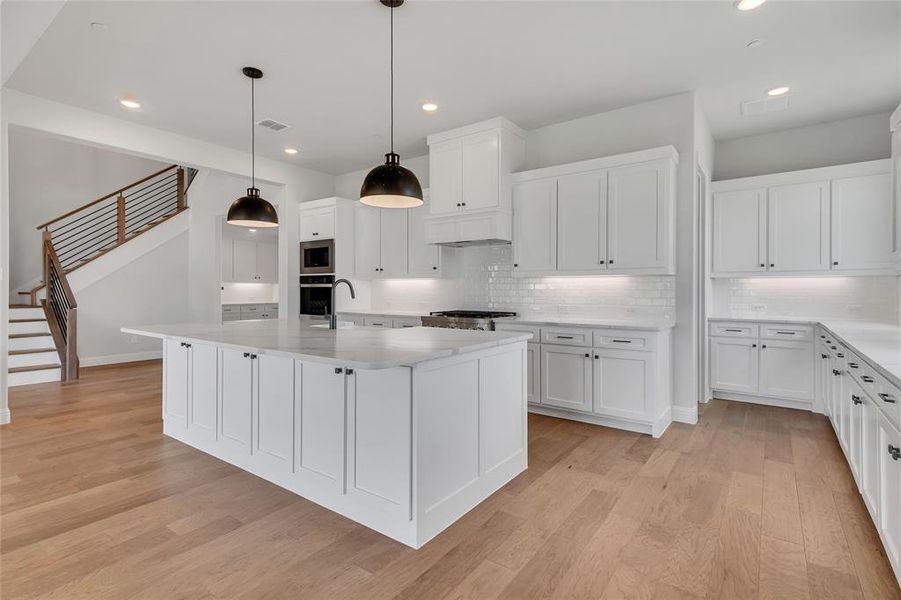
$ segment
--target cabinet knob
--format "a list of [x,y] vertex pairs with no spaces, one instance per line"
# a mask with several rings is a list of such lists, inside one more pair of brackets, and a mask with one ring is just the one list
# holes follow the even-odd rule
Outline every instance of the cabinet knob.
[[434,270],[437,270],[438,267],[436,266],[432,266],[433,271]]
[[765,268],[766,265],[763,263],[762,262],[759,266],[763,268]]
[[834,376],[836,376],[840,375],[840,372],[837,370],[836,369],[832,369],[832,372]]
[[458,207],[461,207],[461,203],[457,202],[459,203],[456,203],[457,208]]
[[764,344],[761,346],[763,350],[764,349],[768,347]]
[[584,354],[585,358],[589,358],[590,356],[590,354],[588,353],[586,353]]
[[243,357],[248,358],[250,357],[250,353],[248,352],[244,352],[243,355]]
[[600,260],[599,263],[600,264],[605,264],[605,261],[604,260]]
[[837,357],[840,358],[844,358],[844,354],[842,353],[837,353]]
[[756,342],[755,344],[752,344],[752,348],[756,348],[757,346]]
[[826,354],[821,354],[821,358],[824,359],[828,359],[828,355]]
[[348,375],[352,375],[354,372],[354,370],[350,368],[347,368],[345,371],[346,374]]
[[858,405],[862,404],[862,400],[859,396],[855,395],[852,395],[851,397],[853,405]]
[[774,267],[775,265],[774,263],[770,263],[769,265],[770,267]]
[[599,355],[595,354],[597,355],[594,355],[594,359],[597,359],[595,360],[599,359]]
[[901,460],[901,448],[888,444],[888,452],[890,456],[891,456],[893,460]]
[[518,263],[514,263],[513,266],[514,268],[518,267]]
[[336,367],[334,370],[335,374],[342,374],[343,372],[343,368],[339,367]]
[[462,202],[462,206],[464,206],[465,208],[466,204],[465,202],[464,202]]
[[884,402],[889,403],[896,403],[896,400],[890,395],[886,393],[878,393],[878,395]]
[[837,261],[832,262],[833,266],[838,266],[839,264],[839,262]]
[[612,264],[614,263],[613,259],[610,259],[608,262],[608,264]]
[[859,368],[859,367],[858,363],[849,362],[848,365],[850,368],[855,369]]

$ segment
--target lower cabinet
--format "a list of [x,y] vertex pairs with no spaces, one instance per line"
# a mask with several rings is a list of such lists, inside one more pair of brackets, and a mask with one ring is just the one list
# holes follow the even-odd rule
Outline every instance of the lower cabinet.
[[541,349],[541,403],[545,405],[590,412],[593,406],[592,348],[561,346],[542,344]]
[[530,403],[540,403],[541,399],[541,357],[540,344],[536,343],[527,343],[527,401]]
[[861,449],[860,454],[858,483],[865,503],[874,521],[878,523],[879,489],[880,476],[879,471],[879,425],[880,415],[875,403],[864,393],[861,407],[860,430]]
[[593,377],[594,412],[620,418],[646,420],[652,413],[651,403],[655,395],[655,381],[653,369],[652,355],[645,352],[603,349],[593,351],[594,368]]
[[878,526],[887,554],[896,574],[901,580],[901,434],[888,421],[884,415],[879,415],[878,425],[879,431],[876,449],[878,459],[879,511]]
[[814,356],[811,344],[802,342],[780,341],[760,341],[760,354],[759,393],[763,395],[808,401],[814,398]]
[[715,390],[731,391],[752,394],[758,392],[759,362],[759,356],[756,340],[732,338],[711,338],[710,349],[711,371],[711,388]]

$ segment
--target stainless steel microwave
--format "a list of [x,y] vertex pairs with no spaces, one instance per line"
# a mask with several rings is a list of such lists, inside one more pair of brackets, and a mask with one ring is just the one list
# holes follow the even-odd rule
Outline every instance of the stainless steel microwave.
[[329,274],[335,272],[335,259],[334,240],[321,240],[302,242],[300,244],[300,274]]

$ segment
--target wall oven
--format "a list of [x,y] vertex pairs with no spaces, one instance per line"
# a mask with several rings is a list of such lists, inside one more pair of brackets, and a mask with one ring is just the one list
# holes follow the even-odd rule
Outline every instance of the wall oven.
[[332,314],[331,297],[331,292],[334,281],[334,275],[300,275],[299,281],[300,293],[300,315],[324,316]]
[[334,240],[321,240],[302,242],[300,244],[300,273],[303,275],[318,274],[332,274],[335,272],[334,263],[335,257]]

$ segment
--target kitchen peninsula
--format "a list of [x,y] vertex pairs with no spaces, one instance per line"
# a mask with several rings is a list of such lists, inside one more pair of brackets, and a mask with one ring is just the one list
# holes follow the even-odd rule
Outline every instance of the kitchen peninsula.
[[160,338],[163,343],[163,433],[230,463],[412,547],[420,547],[527,467],[526,374],[526,333],[419,328],[389,329],[350,327],[331,330],[294,318],[277,320],[172,325],[122,328],[125,333]]

